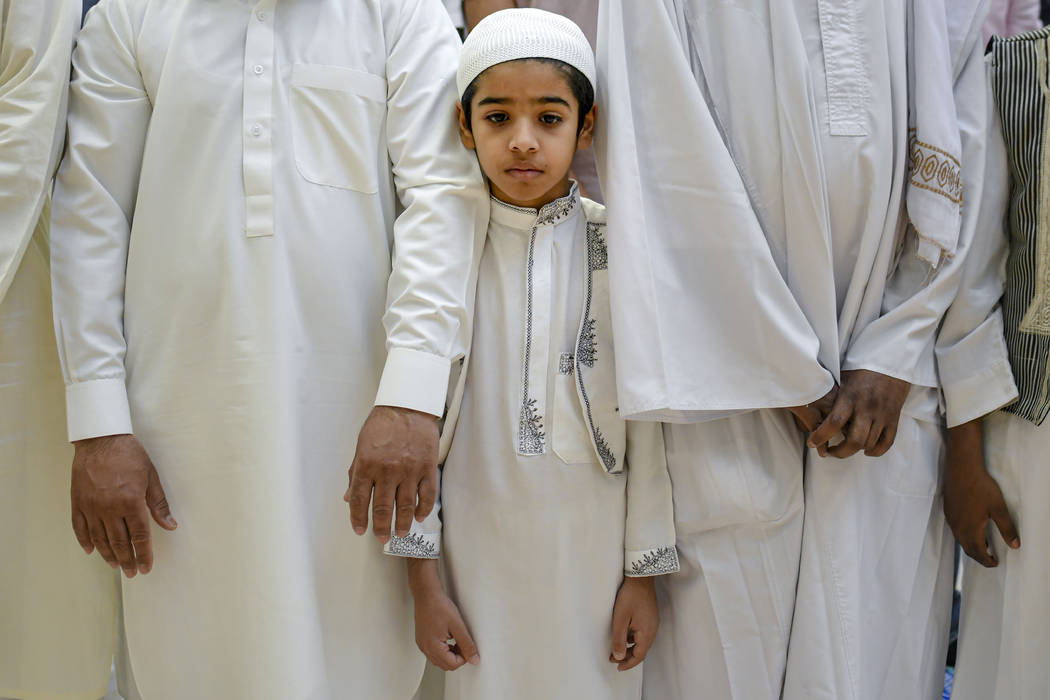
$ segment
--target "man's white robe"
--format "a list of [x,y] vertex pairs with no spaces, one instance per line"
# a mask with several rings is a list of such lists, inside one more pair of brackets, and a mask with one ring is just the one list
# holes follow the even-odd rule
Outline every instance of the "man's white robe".
[[98,557],[87,558],[72,535],[69,508],[69,465],[73,456],[64,431],[63,385],[55,346],[48,265],[48,215],[52,178],[63,145],[70,55],[80,18],[80,3],[69,0],[0,0],[0,533],[0,697],[41,700],[59,697],[75,700],[96,700],[104,694],[114,651],[116,582],[114,574]]
[[358,431],[374,401],[441,415],[451,361],[465,351],[470,293],[489,205],[476,162],[458,143],[452,112],[459,41],[442,5],[431,0],[212,2],[208,0],[107,0],[90,11],[75,53],[69,124],[69,149],[59,173],[53,216],[52,256],[57,331],[66,380],[70,439],[134,432],[157,467],[180,528],[170,533],[154,528],[155,569],[123,585],[130,665],[144,699],[207,698],[295,700],[410,698],[417,688],[424,662],[413,641],[411,603],[401,563],[384,556],[374,538],[353,536],[342,497]]
[[[937,325],[958,284],[958,261],[947,260],[935,273],[916,255],[917,241],[903,230],[908,135],[907,2],[769,2],[748,5],[667,0],[652,5],[613,0],[601,6],[599,53],[605,119],[599,153],[612,223],[609,245],[623,265],[611,267],[614,320],[619,328],[645,328],[616,340],[626,358],[619,377],[624,413],[678,421],[705,420],[733,411],[801,405],[823,396],[844,369],[870,369],[914,383],[895,448],[881,460],[808,460],[806,540],[792,642],[787,672],[787,698],[877,698],[884,673],[904,672],[899,682],[911,689],[924,682],[894,649],[898,638],[920,636],[922,674],[933,667],[948,603],[933,600],[950,578],[944,564],[948,544],[934,491],[940,448],[932,341]],[[757,582],[762,600],[789,600],[798,563],[772,567],[771,546],[789,560],[799,544],[787,534],[773,546],[757,528],[775,513],[738,498],[743,516],[701,537],[726,542],[718,559],[698,557],[696,583],[672,592],[671,607],[704,607],[708,598],[715,614],[749,603]],[[682,625],[682,646],[710,634],[711,663],[676,664],[653,657],[677,676],[681,690],[647,685],[654,697],[683,697],[712,673],[724,679],[728,698],[778,697],[785,667],[787,612],[763,604],[759,620],[731,617],[716,628]],[[720,461],[739,464],[740,494],[761,493],[755,483],[773,483],[785,493],[776,503],[787,504],[802,472],[803,455],[766,423],[741,432],[735,446],[708,440],[718,424],[668,428],[671,434],[695,431],[696,454],[683,460],[669,459],[677,505],[710,498],[694,490]],[[967,105],[963,128],[971,128],[969,185],[980,184],[981,144],[974,121],[986,119],[975,17],[963,22],[957,92]],[[723,569],[735,558],[753,562],[751,576],[729,579],[722,595],[708,589],[718,581],[705,572]],[[683,571],[690,565],[689,529],[676,512]],[[760,482],[752,475],[778,473],[769,462],[782,462],[781,476]],[[759,457],[707,454],[705,443],[725,452]],[[790,518],[802,504],[778,510]],[[973,235],[972,216],[962,236]],[[894,627],[906,615],[911,627]],[[861,611],[868,604],[891,608]]]

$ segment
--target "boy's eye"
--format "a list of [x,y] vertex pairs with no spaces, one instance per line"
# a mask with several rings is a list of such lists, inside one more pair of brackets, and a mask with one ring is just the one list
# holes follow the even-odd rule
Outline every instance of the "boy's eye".
[[559,123],[563,121],[563,118],[559,115],[551,113],[553,114],[545,114],[540,117],[541,121],[545,124],[550,125],[554,125]]
[[499,124],[505,122],[509,117],[504,113],[497,112],[485,116],[485,120],[486,120],[492,123]]

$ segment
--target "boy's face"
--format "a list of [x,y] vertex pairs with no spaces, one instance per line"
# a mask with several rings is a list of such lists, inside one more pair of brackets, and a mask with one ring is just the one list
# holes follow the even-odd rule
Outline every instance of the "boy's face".
[[479,162],[491,185],[493,195],[503,201],[521,207],[538,208],[568,193],[569,170],[576,150],[590,147],[596,110],[591,108],[578,135],[579,105],[564,75],[550,64],[526,60],[499,64],[487,70],[478,80],[476,93],[471,104],[471,124],[467,125],[462,108],[459,113],[461,138],[465,146],[476,151]]

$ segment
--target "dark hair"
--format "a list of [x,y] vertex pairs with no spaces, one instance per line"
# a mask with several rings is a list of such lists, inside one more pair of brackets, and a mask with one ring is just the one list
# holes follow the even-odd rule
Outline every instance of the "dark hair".
[[[563,61],[557,59],[537,57],[537,58],[514,59],[522,61],[533,61],[551,66],[561,73],[566,80],[579,106],[578,135],[582,130],[585,118],[594,105],[594,90],[588,78],[577,68]],[[471,118],[472,114],[471,104],[476,94],[479,81],[489,69],[487,69],[475,77],[465,90],[461,99],[461,104],[468,128],[472,130]]]

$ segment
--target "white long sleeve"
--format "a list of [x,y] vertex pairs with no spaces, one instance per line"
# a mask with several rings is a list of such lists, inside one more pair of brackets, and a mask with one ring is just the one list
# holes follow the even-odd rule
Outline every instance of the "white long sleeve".
[[1005,264],[1008,251],[1008,241],[1004,225],[1010,182],[1006,152],[993,102],[990,95],[986,102],[989,112],[987,146],[983,196],[980,202],[975,234],[965,256],[959,291],[946,313],[936,340],[937,369],[943,393],[948,427],[953,427],[987,414],[1015,400],[1018,394],[1012,373],[1003,332],[1003,318],[1000,304],[1004,289]]

